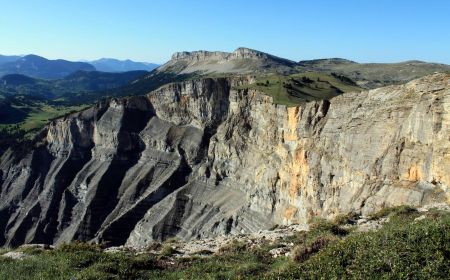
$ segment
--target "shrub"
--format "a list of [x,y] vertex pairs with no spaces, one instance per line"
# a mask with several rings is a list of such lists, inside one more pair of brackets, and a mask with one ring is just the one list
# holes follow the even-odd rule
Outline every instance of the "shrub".
[[161,249],[162,248],[162,244],[158,242],[153,242],[149,244],[145,249],[146,252],[155,251],[157,251]]
[[176,237],[171,237],[167,239],[163,242],[167,244],[173,244],[178,243],[181,241]]
[[66,252],[70,252],[85,251],[98,252],[102,250],[101,245],[93,243],[89,243],[78,241],[73,241],[75,242],[61,244],[61,245],[57,247],[58,252],[59,251]]
[[171,245],[169,244],[164,244],[160,252],[161,255],[166,257],[171,256],[179,252]]
[[338,223],[320,218],[314,218],[310,223],[310,231],[315,232],[329,232],[335,235],[344,236],[348,234],[349,230],[344,228]]
[[[450,272],[450,213],[441,214],[440,219],[432,219],[428,218],[418,221],[411,219],[403,219],[399,216],[388,223],[379,230],[374,232],[356,233],[352,234],[338,242],[331,243],[308,258],[303,257],[304,261],[296,265],[290,266],[281,272],[274,273],[272,278],[297,279],[416,279],[447,279]],[[296,254],[300,260],[304,255],[308,256],[309,251],[299,250]],[[409,208],[403,208],[397,212],[401,214],[410,213]]]
[[411,206],[407,205],[403,205],[401,206],[400,206],[384,208],[377,212],[369,216],[370,221],[371,220],[375,220],[394,215],[397,216],[406,216],[417,212],[417,209]]
[[293,248],[292,252],[292,256],[293,260],[298,262],[302,262],[306,260],[312,255],[318,252],[329,244],[334,241],[336,241],[336,239],[331,238],[328,236],[321,236],[315,240],[309,245],[308,246],[304,245],[298,245]]
[[223,255],[224,254],[229,254],[246,252],[249,249],[247,244],[246,243],[241,241],[233,240],[232,242],[220,248],[219,247],[218,253]]
[[354,224],[357,219],[359,218],[359,214],[358,214],[354,212],[349,212],[351,213],[343,214],[339,215],[334,218],[333,222],[338,225]]
[[272,231],[277,229],[281,227],[280,226],[279,224],[274,224],[273,226],[268,229]]
[[197,255],[211,255],[215,253],[209,250],[203,249],[204,250],[200,250],[194,253]]

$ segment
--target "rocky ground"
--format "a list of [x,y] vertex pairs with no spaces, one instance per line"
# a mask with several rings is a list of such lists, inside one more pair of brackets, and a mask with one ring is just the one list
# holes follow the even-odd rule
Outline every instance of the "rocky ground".
[[[218,254],[226,248],[235,244],[241,243],[246,244],[246,248],[257,248],[270,244],[273,248],[269,252],[274,259],[283,256],[291,256],[295,244],[288,239],[301,231],[309,231],[308,225],[294,225],[286,226],[276,226],[272,229],[268,230],[263,230],[250,234],[233,234],[217,236],[216,238],[210,238],[194,240],[184,242],[177,239],[170,239],[162,243],[155,242],[146,247],[116,246],[104,248],[103,251],[111,254],[118,253],[129,253],[133,255],[145,254],[160,255],[169,255],[173,258],[206,257],[214,254]],[[389,220],[389,216],[383,216],[383,212],[377,216],[347,216],[349,217],[342,227],[351,230],[362,232],[377,231]],[[12,251],[8,251],[0,255],[2,257],[18,260],[26,258],[31,256],[30,252],[38,250],[54,250],[55,246],[44,244],[25,244]],[[431,209],[450,212],[450,205],[444,204],[431,204],[423,207],[417,208],[417,212],[422,214],[414,220],[422,220]]]

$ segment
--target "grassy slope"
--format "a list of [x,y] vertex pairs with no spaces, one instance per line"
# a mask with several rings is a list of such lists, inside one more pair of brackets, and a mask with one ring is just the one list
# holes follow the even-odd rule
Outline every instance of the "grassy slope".
[[38,104],[38,106],[32,110],[24,122],[20,123],[21,129],[28,131],[37,129],[41,128],[51,120],[58,117],[65,115],[72,112],[80,111],[88,107],[90,105],[68,106],[58,106],[46,104]]
[[259,78],[254,84],[237,87],[237,89],[252,89],[260,91],[268,95],[273,97],[274,103],[290,106],[296,106],[302,103],[315,100],[328,99],[332,98],[344,92],[355,91],[361,91],[361,88],[351,84],[342,81],[330,75],[317,72],[303,72],[305,73],[294,74],[286,76],[278,75],[270,75]]
[[0,130],[4,130],[13,132],[16,131],[21,130],[26,133],[29,133],[40,129],[51,120],[58,117],[62,116],[70,112],[80,111],[89,105],[60,106],[51,104],[44,101],[36,101],[36,102],[25,104],[18,103],[11,105],[13,109],[23,113],[19,119],[15,119],[10,121],[7,119],[2,119],[0,122]]
[[383,212],[391,218],[378,232],[356,233],[350,225],[344,225],[349,221],[345,217],[333,222],[319,220],[314,223],[310,232],[302,232],[284,241],[296,243],[292,258],[284,257],[272,258],[268,252],[275,245],[267,243],[253,250],[245,244],[239,242],[223,248],[220,253],[209,257],[182,259],[175,259],[165,256],[155,256],[148,254],[136,255],[121,253],[104,253],[93,245],[88,246],[83,244],[67,245],[53,251],[42,252],[38,250],[33,252],[34,256],[20,261],[0,258],[0,279],[69,279],[73,277],[77,279],[350,279],[447,279],[450,274],[450,214],[434,210],[427,213],[425,219],[414,220],[422,214],[407,207],[402,207]]

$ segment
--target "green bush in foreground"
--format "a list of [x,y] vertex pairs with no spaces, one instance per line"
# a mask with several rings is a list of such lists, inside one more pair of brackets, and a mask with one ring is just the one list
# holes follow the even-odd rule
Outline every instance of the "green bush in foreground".
[[349,229],[342,217],[333,222],[315,220],[310,232],[301,232],[285,240],[295,244],[291,257],[272,258],[268,251],[276,245],[264,242],[260,247],[253,247],[244,242],[235,242],[225,247],[216,254],[208,257],[197,257],[178,259],[168,256],[156,256],[149,254],[135,255],[123,253],[105,253],[95,246],[79,243],[65,245],[53,251],[44,251],[23,260],[12,260],[0,257],[0,279],[73,279],[129,279],[381,279],[448,279],[450,274],[450,213],[435,210],[429,211],[424,219],[415,219],[423,214],[409,208],[402,207],[384,211],[379,217],[389,216],[389,221],[377,232],[360,232]]
[[340,241],[331,245],[298,266],[293,265],[280,275],[289,278],[313,278],[336,279],[350,278],[357,279],[377,279],[381,278],[396,279],[448,279],[450,272],[450,215],[446,214],[437,219],[426,219],[419,221],[406,221],[404,216],[391,217],[392,221],[377,232],[361,233],[355,233]]

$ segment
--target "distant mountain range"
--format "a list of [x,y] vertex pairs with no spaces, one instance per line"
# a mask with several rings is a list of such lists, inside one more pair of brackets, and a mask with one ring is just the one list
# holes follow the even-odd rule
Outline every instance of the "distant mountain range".
[[36,78],[47,79],[57,79],[65,77],[74,72],[82,70],[85,71],[96,71],[95,67],[90,64],[82,62],[73,62],[59,59],[57,60],[51,60],[35,55],[27,55],[18,59],[0,64],[0,77],[9,74],[20,74]]
[[[39,98],[54,102],[54,99],[57,99],[58,103],[79,103],[86,102],[86,98],[90,97],[94,101],[102,98],[105,91],[123,86],[145,75],[148,71],[130,71],[118,73],[113,73],[93,71],[83,71],[79,70],[61,79],[51,80],[39,79],[33,78],[19,74],[9,74],[0,78],[0,96],[9,97],[25,96],[35,98]],[[92,97],[92,94],[99,94],[99,96]]]
[[[364,88],[374,88],[386,85],[402,83],[435,72],[450,72],[450,65],[417,61],[410,61],[395,63],[361,63],[339,58],[316,59],[296,62],[252,49],[246,48],[239,48],[232,52],[204,51],[182,52],[175,53],[168,62],[160,66],[154,63],[140,62],[110,58],[103,58],[91,61],[75,62],[64,60],[50,60],[36,55],[16,56],[8,56],[0,55],[0,77],[10,74],[20,74],[34,78],[51,80],[62,79],[78,71],[124,72],[131,71],[152,71],[147,78],[143,79],[130,90],[132,94],[141,94],[173,79],[182,80],[187,77],[223,74],[231,74],[235,75],[246,74],[264,74],[271,73],[286,74],[310,71],[332,73],[348,77]],[[139,88],[136,93],[135,88]]]
[[143,62],[136,62],[128,59],[126,60],[119,60],[111,58],[102,58],[97,60],[92,61],[88,62],[93,65],[98,71],[109,72],[122,72],[140,70],[150,71],[158,67],[158,64]]
[[91,71],[114,72],[143,71],[150,71],[159,66],[157,64],[142,62],[136,62],[129,60],[120,61],[120,60],[109,58],[104,58],[89,62],[74,62],[60,59],[54,60],[50,60],[40,56],[35,55],[17,56],[8,56],[0,55],[0,77],[11,74],[20,74],[35,78],[52,80],[53,79],[61,79],[78,71]]
[[0,55],[0,64],[8,63],[9,62],[13,62],[18,60],[23,56],[8,56]]

